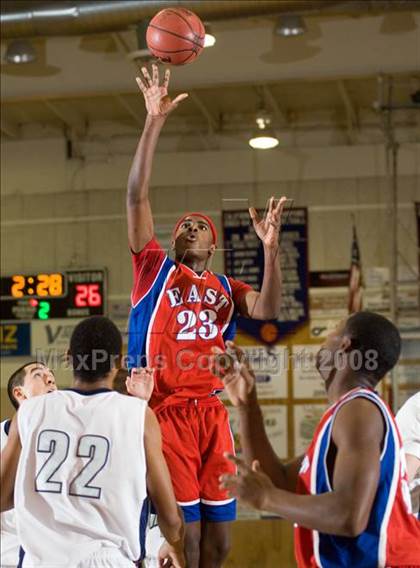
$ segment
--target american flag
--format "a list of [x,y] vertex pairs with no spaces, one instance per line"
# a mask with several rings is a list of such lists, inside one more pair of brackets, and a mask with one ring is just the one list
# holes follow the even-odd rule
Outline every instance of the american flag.
[[353,235],[351,251],[351,263],[349,283],[349,288],[348,309],[349,313],[359,312],[362,308],[362,280],[361,259],[355,224],[353,224]]

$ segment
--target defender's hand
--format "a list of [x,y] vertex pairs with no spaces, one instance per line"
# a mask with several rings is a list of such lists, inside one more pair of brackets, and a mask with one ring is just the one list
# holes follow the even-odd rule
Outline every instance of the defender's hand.
[[168,95],[168,89],[170,74],[169,68],[165,72],[163,83],[159,86],[159,73],[157,64],[152,64],[152,78],[146,67],[142,67],[142,77],[136,77],[136,81],[144,96],[147,111],[150,116],[157,117],[165,117],[176,108],[181,101],[188,97],[187,93],[180,94],[172,101]]
[[230,352],[224,352],[219,348],[215,346],[212,350],[213,354],[212,361],[212,372],[223,381],[228,397],[234,406],[238,407],[248,405],[251,399],[255,400],[255,375],[248,365],[246,360],[245,353],[237,346],[232,341],[226,342],[227,347]]
[[270,491],[275,488],[270,478],[262,471],[258,461],[254,460],[251,468],[241,459],[229,454],[224,455],[237,466],[237,475],[223,474],[220,478],[220,484],[221,488],[228,491],[230,495],[237,498],[256,509],[262,510],[266,507],[269,500]]
[[171,546],[166,540],[162,545],[159,550],[158,556],[159,560],[159,567],[166,568],[186,568],[186,563],[183,549],[183,545],[177,546]]
[[153,376],[154,370],[150,368],[134,368],[129,376],[127,377],[126,382],[127,392],[131,395],[142,400],[149,401],[151,397],[154,387],[154,378]]

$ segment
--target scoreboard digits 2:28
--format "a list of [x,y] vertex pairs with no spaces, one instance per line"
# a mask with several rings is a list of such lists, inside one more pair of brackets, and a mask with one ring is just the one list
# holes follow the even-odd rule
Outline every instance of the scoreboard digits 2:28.
[[0,278],[0,317],[1,321],[64,318],[79,318],[94,315],[104,315],[106,311],[106,270],[69,270],[61,272],[32,274],[28,275],[17,274]]

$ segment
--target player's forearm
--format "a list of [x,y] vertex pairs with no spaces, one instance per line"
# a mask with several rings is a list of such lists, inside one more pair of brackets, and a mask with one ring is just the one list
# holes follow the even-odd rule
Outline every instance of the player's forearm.
[[266,433],[262,412],[257,400],[255,389],[248,405],[239,407],[239,425],[241,446],[245,460],[250,466],[254,460],[258,460],[264,472],[269,476],[276,487],[287,489],[287,480],[284,466],[274,451]]
[[171,513],[166,512],[163,514],[158,515],[158,521],[161,532],[168,543],[172,546],[182,546],[184,538],[184,525],[181,512],[179,507],[175,507]]
[[366,525],[357,513],[358,509],[352,501],[351,496],[341,495],[335,492],[330,492],[319,495],[298,495],[294,493],[275,488],[267,493],[261,508],[266,511],[276,514],[285,519],[302,527],[328,534],[351,537],[357,536],[366,529]]
[[148,114],[146,118],[145,125],[140,139],[130,171],[128,180],[127,203],[128,207],[137,205],[143,200],[148,198],[149,185],[152,171],[153,159],[160,133],[165,121],[165,117],[153,117]]
[[282,294],[282,281],[280,263],[280,251],[278,246],[274,247],[264,247],[264,270],[263,281],[260,293],[255,305],[253,313],[251,317],[255,319],[276,319],[280,314]]

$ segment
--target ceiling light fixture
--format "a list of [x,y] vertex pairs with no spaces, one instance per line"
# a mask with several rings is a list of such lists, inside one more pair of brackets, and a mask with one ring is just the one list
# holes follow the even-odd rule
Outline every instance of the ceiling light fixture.
[[205,24],[205,34],[204,47],[211,47],[215,45],[216,41],[216,37],[213,35],[210,24],[206,23]]
[[295,37],[301,35],[306,32],[306,27],[305,23],[303,19],[300,15],[294,14],[287,14],[280,17],[277,22],[275,29],[275,33],[284,37]]
[[271,117],[263,110],[258,113],[256,120],[256,128],[252,136],[249,140],[249,145],[254,149],[260,149],[262,150],[275,148],[279,143],[279,141],[270,125],[271,125]]
[[29,41],[20,39],[9,41],[6,51],[5,56],[5,61],[9,63],[15,64],[19,64],[28,63],[35,61],[37,57],[35,49],[33,45]]

